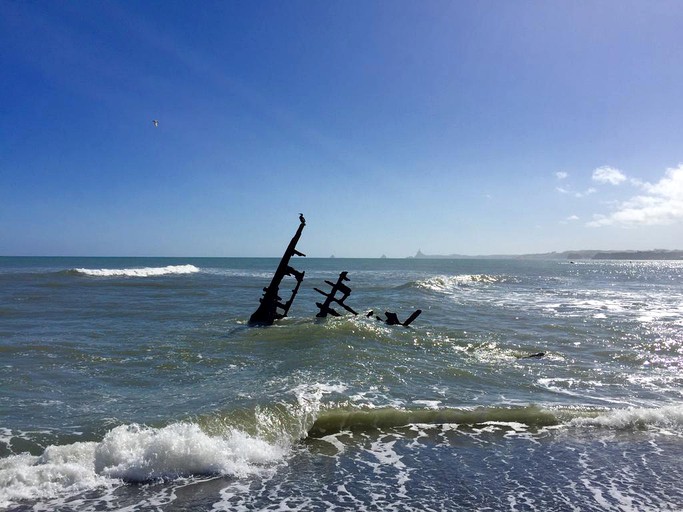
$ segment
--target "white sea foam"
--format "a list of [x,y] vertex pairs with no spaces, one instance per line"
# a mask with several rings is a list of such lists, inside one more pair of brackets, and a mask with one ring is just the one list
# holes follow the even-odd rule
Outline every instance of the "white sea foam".
[[421,405],[428,409],[439,409],[440,405],[441,405],[441,401],[437,400],[425,400],[420,399],[416,400],[413,400],[412,403],[419,405]]
[[[346,448],[344,444],[337,438],[342,434],[337,432],[337,434],[333,434],[321,437],[320,440],[326,442],[330,444],[336,448],[338,454],[343,453]],[[346,433],[343,434],[346,435]]]
[[641,428],[650,427],[671,428],[679,432],[683,424],[683,405],[673,405],[659,408],[641,408],[631,407],[624,409],[613,410],[595,417],[583,417],[575,418],[570,421],[570,425],[575,426],[592,426],[619,429]]
[[403,409],[406,405],[405,400],[398,398],[393,398],[387,394],[381,392],[377,386],[371,386],[369,390],[365,391],[361,391],[348,397],[349,401],[355,406],[359,408],[371,409],[388,407],[396,409]]
[[11,438],[13,437],[12,431],[11,430],[6,428],[0,427],[0,443],[3,443],[9,446]]
[[75,443],[71,445],[59,447],[49,447],[41,457],[26,454],[16,455],[0,460],[0,508],[7,507],[20,500],[53,498],[64,495],[75,494],[86,490],[114,486],[116,482],[94,471],[94,454],[97,443]]
[[292,389],[298,403],[295,407],[297,411],[292,411],[294,415],[299,421],[297,437],[305,437],[308,431],[318,417],[322,406],[322,400],[324,396],[336,393],[343,393],[347,388],[345,384],[339,383],[334,384],[330,383],[316,383],[310,384],[301,384]]
[[[416,470],[413,468],[409,468],[402,460],[403,456],[398,454],[394,447],[398,440],[392,436],[387,436],[372,443],[369,452],[377,461],[377,464],[370,461],[366,462],[373,470],[376,475],[382,475],[391,478],[390,474],[395,478],[397,485],[397,496],[404,499],[408,497],[408,493],[406,485],[410,480],[410,473]],[[385,496],[377,496],[378,500],[378,509],[384,509],[381,505]]]
[[260,465],[270,463],[280,459],[284,454],[281,448],[238,431],[230,431],[226,436],[212,437],[201,431],[198,425],[191,423],[176,423],[160,429],[131,425],[118,427],[109,432],[98,446],[95,455],[95,469],[98,473],[129,481],[146,481],[161,478],[174,478],[196,474],[228,474],[238,476],[244,476],[258,471]]
[[79,274],[97,277],[150,277],[166,275],[181,274],[190,274],[199,272],[201,270],[193,265],[188,264],[186,265],[174,265],[162,267],[129,268],[127,269],[96,269],[76,268],[73,271]]
[[84,442],[48,447],[41,456],[23,454],[0,459],[0,509],[23,499],[41,500],[73,495],[87,490],[119,486],[128,481],[138,482],[160,479],[173,479],[195,475],[229,475],[239,477],[266,471],[282,460],[288,448],[233,430],[221,436],[211,436],[205,433],[195,423],[175,423],[163,428],[153,428],[133,424],[116,427],[106,434],[101,442]]

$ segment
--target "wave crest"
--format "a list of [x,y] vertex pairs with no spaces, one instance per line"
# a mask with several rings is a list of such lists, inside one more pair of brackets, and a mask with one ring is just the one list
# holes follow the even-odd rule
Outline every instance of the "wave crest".
[[284,454],[282,449],[261,439],[255,438],[237,430],[232,430],[223,436],[211,436],[202,431],[196,423],[176,423],[160,429],[141,426],[136,424],[120,426],[110,431],[98,445],[95,454],[94,466],[97,473],[126,481],[141,482],[159,479],[172,479],[192,475],[225,474],[241,476],[257,472],[261,465],[279,460]]
[[94,269],[78,268],[67,271],[72,274],[96,277],[150,277],[177,274],[188,274],[200,272],[200,269],[193,265],[188,264],[186,265],[174,265],[162,267],[129,268],[127,269]]
[[544,409],[534,405],[524,407],[483,407],[474,409],[434,408],[417,409],[413,410],[388,407],[375,409],[335,409],[321,412],[307,434],[311,437],[318,438],[344,431],[364,431],[374,429],[398,428],[418,424],[436,425],[455,424],[464,428],[485,424],[517,424],[532,428],[559,426],[568,427],[599,427],[618,430],[671,429],[667,432],[680,433],[683,422],[683,406],[679,405],[656,408],[634,408],[620,409],[599,413],[593,411],[576,409],[568,410],[563,409],[553,410]]
[[577,426],[612,428],[620,430],[645,429],[649,427],[672,428],[678,431],[683,424],[683,406],[679,405],[672,405],[659,408],[644,408],[630,407],[626,409],[614,410],[596,416],[575,418],[570,421],[570,425]]
[[308,435],[315,438],[322,437],[346,430],[357,431],[402,427],[414,424],[430,424],[434,425],[445,424],[473,425],[491,422],[511,422],[523,424],[532,427],[538,427],[549,426],[558,424],[558,419],[553,413],[534,406],[513,408],[501,408],[453,409],[449,408],[443,409],[423,409],[407,410],[392,408],[361,410],[336,409],[322,412],[309,431]]
[[252,436],[235,429],[216,436],[207,434],[195,423],[184,422],[171,424],[160,429],[133,424],[119,426],[108,432],[100,442],[78,442],[66,445],[50,445],[39,457],[26,453],[0,459],[0,509],[24,499],[48,499],[62,497],[97,488],[115,488],[126,482],[141,482],[204,475],[227,475],[239,477],[266,471],[282,459],[287,451],[287,447]]

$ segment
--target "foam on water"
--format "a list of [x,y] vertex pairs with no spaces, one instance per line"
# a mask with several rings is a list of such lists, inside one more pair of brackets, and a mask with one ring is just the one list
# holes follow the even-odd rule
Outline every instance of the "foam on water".
[[116,482],[106,476],[97,474],[94,470],[96,443],[75,443],[71,445],[59,447],[49,447],[40,457],[27,454],[15,455],[0,460],[0,507],[6,507],[21,500],[52,498],[59,496],[78,493],[86,490],[115,486]]
[[177,478],[183,476],[202,474],[227,474],[237,476],[244,476],[258,471],[261,465],[271,463],[281,459],[284,454],[283,448],[232,429],[223,436],[208,436],[195,423],[176,423],[160,429],[131,425],[118,427],[109,432],[98,446],[95,455],[95,469],[98,473],[129,481],[145,481],[163,478]]
[[[640,288],[633,290],[622,288],[617,289],[596,285],[581,289],[574,288],[573,281],[559,280],[548,286],[538,279],[529,283],[519,276],[488,274],[460,274],[458,275],[438,275],[412,282],[406,285],[438,294],[458,299],[461,304],[494,306],[503,310],[527,311],[534,310],[559,318],[584,318],[589,315],[596,320],[627,320],[632,319],[643,324],[655,324],[663,322],[673,322],[679,325],[683,324],[681,317],[683,306],[668,290],[646,289]],[[504,293],[496,292],[497,284],[509,284]]]
[[193,265],[188,264],[186,265],[173,265],[162,267],[128,268],[122,269],[95,269],[77,268],[72,270],[72,272],[81,275],[97,277],[151,277],[178,274],[190,274],[199,272],[201,270]]
[[321,383],[315,383],[313,384],[303,384],[295,387],[292,391],[295,395],[298,403],[294,412],[295,416],[299,418],[299,427],[296,433],[297,438],[303,438],[319,416],[321,410],[323,397],[333,393],[342,393],[347,389],[345,385],[340,383],[335,384]]
[[11,438],[13,437],[12,430],[2,427],[0,427],[0,443],[2,443],[8,446],[9,446]]
[[683,405],[674,405],[658,408],[641,408],[631,407],[624,409],[611,410],[609,412],[592,417],[582,417],[574,418],[568,423],[573,426],[590,427],[599,427],[617,429],[644,429],[648,427],[653,427],[670,429],[682,436],[681,427],[683,427]]
[[81,442],[59,446],[49,446],[40,457],[23,454],[0,459],[0,507],[6,507],[23,499],[48,499],[76,494],[86,490],[117,487],[126,482],[142,482],[158,480],[172,480],[195,475],[230,475],[238,478],[267,471],[283,459],[289,447],[285,444],[270,443],[237,430],[229,430],[221,436],[211,436],[205,433],[195,423],[175,423],[162,428],[153,428],[135,424],[119,426],[108,432],[100,442]]
[[310,437],[323,437],[337,432],[348,431],[369,431],[408,427],[415,424],[429,424],[433,425],[456,424],[470,426],[498,422],[522,424],[536,428],[556,424],[560,421],[552,411],[544,410],[534,406],[522,407],[487,407],[458,409],[450,408],[436,408],[431,405],[427,408],[410,409],[387,407],[380,408],[362,407],[330,409],[320,414],[308,432]]
[[[339,262],[302,260],[307,280],[290,316],[269,329],[245,329],[245,324],[277,262],[177,259],[58,259],[49,265],[42,260],[2,279],[0,394],[0,508],[42,510],[547,510],[675,510],[682,502],[680,460],[683,425],[681,404],[681,272],[618,275],[610,270],[616,265],[509,262],[343,262],[353,279],[351,306],[361,311],[396,311],[401,319],[418,306],[425,312],[409,330],[360,315],[316,320],[314,284],[333,278]],[[523,358],[540,351],[543,358]]]

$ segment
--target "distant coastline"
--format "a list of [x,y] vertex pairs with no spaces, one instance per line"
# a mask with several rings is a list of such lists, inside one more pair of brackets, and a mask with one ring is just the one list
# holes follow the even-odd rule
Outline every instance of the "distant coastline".
[[586,250],[514,255],[463,255],[459,254],[441,255],[427,255],[418,250],[415,256],[409,256],[408,259],[526,259],[549,260],[683,260],[683,250],[671,250],[656,249],[652,250],[628,250],[624,251]]

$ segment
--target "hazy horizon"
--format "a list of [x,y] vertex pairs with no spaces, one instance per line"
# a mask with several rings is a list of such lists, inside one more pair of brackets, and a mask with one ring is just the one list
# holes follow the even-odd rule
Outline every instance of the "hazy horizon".
[[[666,249],[657,248],[653,249],[608,249],[604,250],[588,249],[572,249],[552,251],[547,251],[540,253],[523,253],[509,254],[501,253],[481,254],[459,253],[430,253],[418,250],[412,254],[403,256],[371,255],[358,256],[314,255],[307,255],[304,259],[422,259],[417,257],[417,253],[421,251],[423,259],[438,258],[446,258],[450,257],[468,259],[506,257],[540,256],[554,254],[577,253],[605,253],[616,252],[620,253],[637,252],[683,252],[681,249]],[[17,255],[0,255],[0,258],[42,258],[105,259],[109,258],[132,259],[216,259],[224,258],[229,259],[280,259],[283,254],[278,254],[259,256],[237,256],[233,255],[219,256],[191,255],[152,255],[148,254],[132,255],[82,255],[71,254],[43,255],[22,254]],[[283,246],[283,252],[286,245]]]

